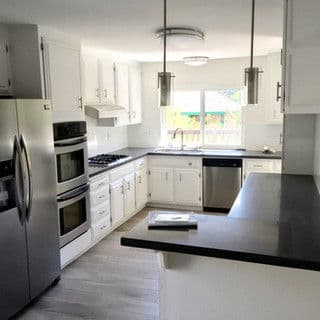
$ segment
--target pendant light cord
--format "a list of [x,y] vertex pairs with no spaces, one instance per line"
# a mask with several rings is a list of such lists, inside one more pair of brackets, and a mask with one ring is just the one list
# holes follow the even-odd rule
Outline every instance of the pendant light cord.
[[252,11],[251,32],[251,47],[250,64],[251,69],[253,66],[253,56],[254,40],[254,26],[255,10],[255,0],[252,0]]
[[163,39],[164,43],[163,61],[163,71],[165,77],[166,71],[166,45],[167,27],[167,2],[168,1],[164,0],[164,15],[163,19],[164,37]]

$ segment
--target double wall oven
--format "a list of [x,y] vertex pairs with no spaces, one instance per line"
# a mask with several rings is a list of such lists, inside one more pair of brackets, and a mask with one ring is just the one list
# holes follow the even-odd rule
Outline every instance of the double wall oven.
[[87,138],[86,135],[86,122],[71,122],[55,123],[53,127],[54,129],[54,141],[56,158],[58,186],[57,186],[60,233],[60,247],[64,246],[88,230],[90,226],[89,203],[88,168]]

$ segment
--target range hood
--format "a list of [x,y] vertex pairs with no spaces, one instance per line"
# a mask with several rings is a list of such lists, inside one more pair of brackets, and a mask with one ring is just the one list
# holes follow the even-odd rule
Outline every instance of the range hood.
[[120,120],[120,116],[123,120],[128,115],[126,110],[124,107],[117,105],[85,105],[85,114],[93,118],[95,118],[100,126],[118,126],[123,125]]

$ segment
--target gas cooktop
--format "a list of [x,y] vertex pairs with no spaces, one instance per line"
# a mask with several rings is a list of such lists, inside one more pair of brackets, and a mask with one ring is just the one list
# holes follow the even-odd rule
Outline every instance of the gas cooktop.
[[90,167],[107,167],[119,164],[128,160],[132,157],[130,156],[118,154],[100,154],[93,157],[91,157],[88,159],[88,163]]

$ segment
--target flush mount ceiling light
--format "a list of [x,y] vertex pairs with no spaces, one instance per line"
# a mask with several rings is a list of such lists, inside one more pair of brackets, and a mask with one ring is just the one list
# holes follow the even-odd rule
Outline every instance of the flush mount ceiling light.
[[254,39],[254,29],[255,7],[255,0],[252,0],[251,23],[251,40],[250,63],[250,67],[246,68],[245,69],[245,76],[246,98],[246,104],[249,105],[254,105],[258,104],[259,98],[258,100],[259,90],[259,74],[264,72],[257,67],[253,67],[253,61]]
[[200,66],[208,63],[209,61],[209,57],[205,56],[189,56],[191,57],[187,57],[183,58],[183,62],[187,65],[196,66]]
[[[164,39],[164,35],[166,35],[167,41],[169,45],[177,47],[186,48],[196,44],[198,44],[205,40],[204,39],[205,37],[203,32],[199,30],[194,28],[186,27],[172,26],[174,27],[161,28],[156,31],[156,37],[159,39]],[[163,31],[166,30],[166,33]]]

